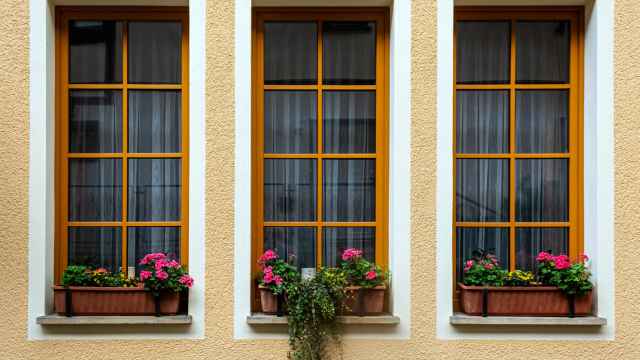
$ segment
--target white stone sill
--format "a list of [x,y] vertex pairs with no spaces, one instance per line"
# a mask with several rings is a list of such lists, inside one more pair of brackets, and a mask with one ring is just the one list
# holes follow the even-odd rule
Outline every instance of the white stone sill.
[[158,316],[76,316],[68,317],[55,314],[50,315],[40,316],[36,319],[37,324],[45,326],[73,326],[96,325],[179,325],[188,326],[192,324],[192,315]]
[[[392,326],[400,324],[400,319],[398,316],[390,315],[381,315],[377,316],[338,316],[338,322],[345,325],[379,325]],[[280,317],[273,315],[268,315],[261,313],[254,313],[254,314],[247,316],[247,325],[256,326],[287,325],[287,317],[285,316]]]
[[607,322],[606,318],[594,316],[587,316],[570,318],[568,317],[540,317],[518,316],[489,316],[485,317],[468,315],[463,313],[454,313],[449,319],[451,325],[458,326],[495,326],[499,325],[510,326],[567,326],[594,327],[605,326]]

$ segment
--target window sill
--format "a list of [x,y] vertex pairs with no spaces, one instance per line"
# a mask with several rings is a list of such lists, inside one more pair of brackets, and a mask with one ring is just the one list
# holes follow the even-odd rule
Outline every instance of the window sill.
[[188,326],[192,324],[192,315],[159,316],[161,317],[151,316],[77,316],[69,317],[53,314],[51,315],[39,316],[36,320],[37,323],[44,326],[61,325],[66,326],[89,325],[183,325]]
[[591,316],[570,318],[566,317],[538,317],[516,316],[491,316],[485,317],[468,315],[461,313],[456,313],[449,318],[450,325],[459,326],[577,326],[586,327],[603,326],[607,324],[606,318]]
[[[390,315],[381,315],[377,316],[338,316],[338,322],[345,325],[375,325],[394,326],[400,324],[400,319],[398,316]],[[280,317],[273,315],[268,315],[260,313],[254,313],[254,314],[247,316],[247,323],[252,326],[262,326],[283,325],[287,325],[287,316]]]

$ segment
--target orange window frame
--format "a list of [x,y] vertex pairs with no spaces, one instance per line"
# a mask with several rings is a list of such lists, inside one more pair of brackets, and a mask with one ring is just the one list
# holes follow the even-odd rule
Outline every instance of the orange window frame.
[[[386,268],[388,261],[388,86],[389,43],[388,8],[289,8],[255,8],[253,13],[252,52],[252,250],[252,273],[255,277],[258,272],[257,261],[263,250],[263,228],[271,226],[299,226],[316,228],[316,266],[321,267],[323,260],[323,242],[321,229],[325,226],[338,227],[356,226],[361,227],[372,227],[376,228],[375,249],[375,262]],[[369,154],[324,154],[322,147],[322,90],[372,90],[376,92],[376,152]],[[376,85],[327,85],[322,83],[323,79],[322,64],[323,39],[321,26],[324,21],[376,21]],[[264,85],[264,40],[263,25],[265,21],[314,21],[318,23],[317,50],[317,84],[307,85]],[[313,154],[265,154],[263,150],[264,134],[264,90],[317,90],[317,152]],[[376,199],[375,222],[322,222],[322,159],[376,159]],[[270,158],[298,158],[317,159],[317,200],[316,221],[306,222],[265,222],[263,217],[264,201],[263,181],[264,177],[263,160]]]
[[[583,250],[583,83],[584,35],[584,7],[456,7],[455,12],[455,21],[466,20],[475,20],[484,21],[491,20],[511,21],[510,74],[508,84],[458,84],[456,80],[456,61],[457,33],[454,25],[453,110],[453,192],[454,196],[453,207],[453,253],[453,275],[454,289],[457,281],[456,266],[456,227],[509,227],[509,270],[516,270],[516,228],[525,227],[548,228],[561,227],[569,229],[568,252],[571,259],[575,260]],[[517,20],[561,20],[570,22],[570,47],[569,82],[562,84],[547,84],[543,83],[525,84],[516,82],[516,40],[514,26]],[[516,152],[516,91],[521,89],[565,89],[569,91],[569,151],[565,153],[546,153],[542,154],[520,153]],[[456,90],[509,90],[509,153],[501,154],[469,154],[457,153],[456,134]],[[516,222],[516,194],[515,190],[516,174],[516,159],[530,159],[534,158],[569,159],[569,175],[568,183],[569,207],[568,222]],[[509,159],[509,222],[457,222],[456,205],[456,160],[468,158],[487,159]],[[458,297],[454,295],[454,305],[457,305]]]
[[[68,228],[72,226],[76,227],[122,227],[121,262],[122,270],[127,269],[127,228],[157,226],[180,227],[180,262],[188,268],[188,215],[189,153],[189,105],[188,36],[189,32],[188,7],[97,7],[56,7],[56,114],[55,136],[56,140],[55,205],[55,282],[59,283],[68,262]],[[69,33],[68,28],[70,20],[167,21],[173,21],[182,23],[181,62],[181,84],[129,84],[127,67],[128,59],[128,26],[123,26],[122,79],[121,83],[105,83],[73,84],[69,82]],[[68,221],[68,163],[71,158],[111,158],[122,159],[122,221],[88,221],[76,222]],[[127,158],[162,158],[181,159],[181,217],[179,221],[128,221],[127,216]],[[122,91],[122,153],[70,153],[68,133],[69,103],[69,91],[76,89],[108,90],[117,89]],[[181,90],[181,153],[131,153],[127,152],[128,140],[128,89],[163,90]]]

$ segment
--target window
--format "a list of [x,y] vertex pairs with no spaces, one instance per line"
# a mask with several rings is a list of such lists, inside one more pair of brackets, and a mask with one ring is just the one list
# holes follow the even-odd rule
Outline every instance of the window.
[[57,14],[56,62],[57,66],[56,175],[56,281],[67,265],[79,264],[105,268],[111,271],[135,271],[139,259],[148,252],[164,251],[188,265],[188,68],[188,31],[187,10],[183,8],[144,9],[138,8],[99,8],[59,8]]
[[315,268],[321,266],[335,266],[342,251],[350,247],[362,248],[366,257],[384,266],[387,262],[387,83],[388,43],[387,10],[342,9],[338,11],[286,11],[256,10],[254,18],[253,139],[253,265],[264,249],[275,249],[282,257],[291,258],[299,268]]
[[454,155],[454,185],[455,192],[453,242],[455,264],[454,281],[461,280],[463,263],[476,248],[494,252],[506,269],[534,270],[536,254],[543,250],[568,254],[575,259],[582,250],[582,61],[583,51],[582,10],[542,8],[531,11],[503,11],[492,9],[459,9],[456,13],[455,33]]

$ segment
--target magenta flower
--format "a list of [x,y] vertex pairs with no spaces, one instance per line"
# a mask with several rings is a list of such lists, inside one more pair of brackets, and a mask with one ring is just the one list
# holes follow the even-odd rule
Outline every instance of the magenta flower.
[[494,268],[494,265],[491,263],[486,263],[488,264],[484,264],[484,268],[488,270],[490,270]]
[[282,285],[283,281],[282,277],[278,275],[276,275],[273,279],[276,285],[278,286]]
[[550,254],[546,252],[543,251],[539,253],[536,259],[539,262],[553,261],[554,259],[554,257]]
[[140,272],[140,280],[143,281],[144,281],[150,278],[152,274],[150,271],[148,271],[144,270]]
[[190,288],[192,287],[194,280],[191,276],[187,275],[184,275],[179,278],[179,282],[184,285],[185,285]]
[[555,267],[559,270],[563,270],[569,268],[571,264],[570,259],[565,255],[560,255],[553,258],[553,262],[555,263]]
[[472,260],[467,260],[465,265],[464,270],[466,272],[470,270],[473,266],[474,265],[474,261]]
[[259,261],[262,265],[263,264],[269,261],[274,260],[278,258],[278,256],[276,252],[270,249],[267,249],[260,258]]
[[169,276],[169,274],[167,272],[163,271],[157,271],[156,273],[156,277],[160,280],[162,281],[167,279]]
[[358,249],[352,248],[351,248],[344,250],[344,251],[342,255],[342,260],[344,261],[348,261],[362,256],[362,251]]
[[377,275],[375,271],[373,270],[372,270],[366,273],[366,279],[368,280],[372,280],[376,279]]
[[166,266],[172,268],[176,268],[176,269],[181,267],[181,266],[177,261],[173,260],[167,262]]
[[156,261],[159,260],[167,258],[165,257],[167,256],[163,253],[152,253],[145,255],[145,257],[138,263],[141,265],[145,265],[152,261]]

